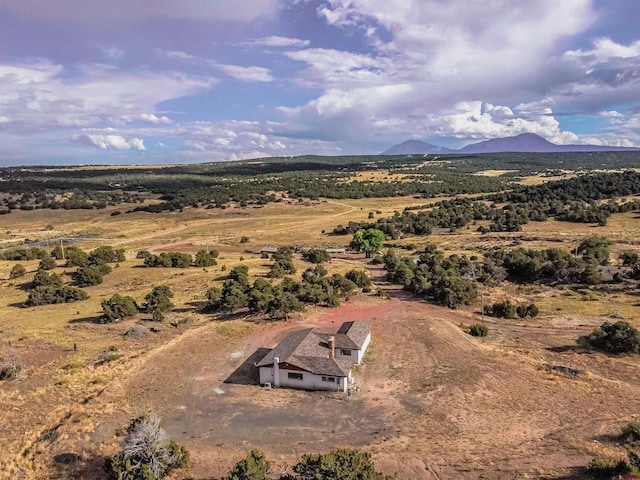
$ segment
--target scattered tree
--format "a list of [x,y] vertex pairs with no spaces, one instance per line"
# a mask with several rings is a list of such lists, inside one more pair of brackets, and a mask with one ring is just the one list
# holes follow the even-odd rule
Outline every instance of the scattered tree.
[[136,302],[131,296],[122,296],[118,294],[114,294],[111,298],[103,300],[101,304],[103,310],[103,314],[101,317],[101,323],[113,323],[125,318],[135,315],[140,311]]
[[391,477],[386,476],[376,470],[369,453],[350,449],[340,448],[325,454],[307,454],[303,456],[301,461],[292,468],[295,473],[293,479],[298,480],[333,479],[340,480],[390,480]]
[[634,327],[626,321],[619,321],[614,323],[605,322],[586,337],[586,342],[594,348],[602,350],[606,352],[615,354],[630,353],[640,353],[640,332]]
[[175,305],[169,300],[173,297],[173,293],[168,285],[163,285],[154,287],[152,291],[145,296],[145,302],[143,308],[146,313],[152,313],[154,321],[161,321],[163,318],[163,312],[170,311]]
[[583,254],[583,258],[591,257],[595,259],[598,264],[603,265],[607,265],[609,262],[609,257],[610,253],[609,248],[612,242],[605,237],[594,235],[584,238],[577,248],[577,252]]
[[483,324],[475,324],[468,327],[468,333],[473,336],[480,337],[486,337],[488,334],[489,330],[487,326]]
[[365,251],[366,258],[370,258],[382,248],[385,239],[385,235],[382,231],[375,228],[370,228],[366,229],[360,229],[356,231],[350,244],[350,247],[358,252]]
[[12,268],[9,275],[11,279],[17,278],[25,275],[26,271],[25,267],[21,264],[15,264]]
[[238,462],[229,472],[225,480],[267,480],[269,479],[268,475],[270,470],[270,463],[262,452],[258,450],[252,450],[246,457]]
[[40,260],[38,268],[44,270],[51,270],[57,267],[57,265],[56,261],[53,257],[48,255],[49,256],[45,256]]
[[327,262],[331,261],[331,256],[326,250],[322,249],[310,249],[303,252],[302,255],[305,260],[311,263],[319,264],[320,263]]

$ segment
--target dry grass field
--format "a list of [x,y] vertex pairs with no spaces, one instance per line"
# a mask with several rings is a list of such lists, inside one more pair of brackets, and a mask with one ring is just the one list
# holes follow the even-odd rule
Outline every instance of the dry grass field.
[[[13,262],[0,262],[0,354],[13,350],[25,367],[18,382],[0,382],[0,478],[103,478],[102,459],[118,450],[118,435],[134,415],[157,412],[171,436],[191,449],[192,465],[185,477],[201,479],[222,475],[252,448],[262,449],[281,473],[305,452],[324,451],[336,446],[354,446],[370,452],[381,469],[402,479],[443,479],[566,478],[571,468],[586,464],[594,457],[622,458],[625,452],[605,440],[627,422],[640,420],[640,359],[633,357],[612,357],[578,348],[576,340],[615,314],[640,328],[637,291],[603,290],[580,292],[540,286],[505,284],[483,291],[484,303],[510,298],[540,305],[540,316],[524,322],[484,318],[491,334],[482,340],[465,335],[458,325],[480,321],[480,304],[454,311],[422,302],[386,283],[381,269],[366,262],[363,255],[348,254],[327,264],[330,272],[343,272],[355,266],[369,268],[377,285],[390,293],[389,300],[361,294],[336,309],[312,308],[284,323],[241,314],[219,320],[201,310],[207,287],[222,284],[226,270],[242,262],[250,267],[251,279],[264,275],[270,262],[254,252],[266,245],[346,246],[350,237],[328,235],[337,224],[389,216],[409,205],[424,205],[428,200],[404,198],[272,203],[260,208],[194,209],[162,214],[136,213],[110,216],[115,207],[99,211],[17,211],[0,217],[1,240],[55,238],[86,233],[96,236],[78,244],[88,250],[104,244],[126,249],[127,257],[99,285],[87,288],[89,300],[69,304],[22,308],[37,261],[23,262],[29,273],[19,279],[8,279]],[[225,382],[258,347],[273,347],[288,330],[308,326],[327,327],[351,318],[372,323],[374,343],[356,377],[358,389],[351,402],[336,394],[263,389],[258,386]],[[613,215],[606,227],[550,221],[525,225],[522,232],[481,236],[473,227],[456,232],[438,231],[428,237],[401,239],[392,243],[422,246],[431,241],[449,253],[477,254],[478,248],[489,245],[574,248],[583,237],[595,233],[613,239],[612,260],[623,250],[640,251],[640,218],[632,213]],[[99,325],[100,302],[114,293],[130,295],[139,301],[159,283],[172,287],[176,308],[162,324],[153,323],[145,313],[114,325]],[[135,257],[137,250],[194,252],[204,248],[220,250],[218,265],[202,269],[145,269]],[[573,379],[552,371],[554,364],[585,370],[586,375]],[[77,454],[72,464],[62,464],[60,454]],[[123,335],[133,328],[147,332],[138,338]],[[299,273],[310,265],[296,258]],[[71,270],[59,266],[55,272],[66,276]],[[105,352],[113,353],[105,363]]]

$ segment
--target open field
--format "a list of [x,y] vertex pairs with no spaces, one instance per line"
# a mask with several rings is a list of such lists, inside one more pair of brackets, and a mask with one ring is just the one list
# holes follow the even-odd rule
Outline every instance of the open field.
[[[379,199],[272,202],[263,207],[215,209],[189,208],[175,212],[110,215],[117,207],[100,210],[15,211],[0,217],[1,238],[52,238],[89,233],[97,236],[78,244],[87,250],[104,244],[125,248],[128,257],[96,286],[86,288],[91,299],[70,304],[22,308],[33,273],[11,281],[8,274],[15,262],[0,261],[0,352],[12,348],[26,366],[19,383],[0,382],[0,447],[0,478],[101,478],[102,457],[118,450],[117,434],[135,414],[159,412],[170,435],[191,449],[193,464],[186,476],[201,479],[223,474],[252,448],[263,449],[279,473],[306,452],[327,450],[335,446],[354,446],[371,452],[380,468],[403,479],[557,478],[597,456],[622,458],[624,452],[605,440],[627,422],[640,420],[640,361],[634,357],[611,357],[579,348],[575,341],[614,314],[639,327],[637,288],[593,290],[592,295],[543,286],[502,284],[483,291],[484,303],[510,298],[540,305],[541,316],[524,322],[484,318],[491,331],[482,341],[464,334],[458,325],[479,322],[480,303],[457,310],[429,305],[385,283],[381,268],[367,263],[363,255],[348,253],[326,265],[330,272],[343,272],[356,265],[370,269],[377,285],[390,293],[390,300],[360,294],[336,309],[313,307],[284,323],[241,314],[217,320],[201,310],[207,287],[221,284],[228,269],[242,262],[249,266],[251,279],[265,275],[270,262],[253,253],[265,245],[346,246],[351,237],[328,235],[339,224],[389,216],[405,207],[431,203],[423,198],[394,197]],[[336,394],[263,389],[255,385],[224,382],[260,347],[273,347],[286,331],[304,326],[329,326],[351,318],[372,323],[374,344],[356,375],[358,390],[351,402]],[[481,246],[575,247],[582,237],[596,233],[613,239],[612,260],[623,250],[640,251],[640,219],[636,213],[613,214],[605,227],[555,221],[529,222],[521,232],[480,235],[476,225],[453,232],[441,228],[429,236],[400,239],[390,243],[423,246],[431,241],[447,253],[477,254]],[[153,285],[168,284],[174,292],[176,308],[161,325],[150,321],[146,314],[112,325],[99,325],[100,302],[114,293],[130,295],[140,302]],[[137,250],[194,252],[213,248],[220,250],[218,265],[204,269],[145,269],[135,257]],[[575,380],[550,371],[555,364],[587,371]],[[57,464],[54,457],[74,452],[80,459],[70,465]],[[136,339],[122,335],[134,327],[147,333]],[[110,349],[117,354],[111,362],[100,362],[101,354]],[[298,277],[309,265],[297,256]],[[22,262],[31,273],[38,261]],[[54,271],[64,275],[72,270],[60,266]],[[49,224],[55,231],[42,233]]]

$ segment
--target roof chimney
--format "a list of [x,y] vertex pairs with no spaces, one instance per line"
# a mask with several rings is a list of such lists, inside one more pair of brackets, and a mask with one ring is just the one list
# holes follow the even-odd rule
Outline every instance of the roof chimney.
[[328,340],[330,351],[329,357],[330,359],[334,359],[335,357],[335,336],[330,336]]

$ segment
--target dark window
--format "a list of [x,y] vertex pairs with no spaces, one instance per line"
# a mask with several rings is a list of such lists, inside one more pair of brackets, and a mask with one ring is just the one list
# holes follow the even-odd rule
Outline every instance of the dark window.
[[336,382],[336,378],[334,377],[322,376],[322,381],[325,382],[329,382],[334,383]]
[[288,372],[288,379],[299,380],[303,380],[303,375],[302,373]]
[[341,355],[344,356],[351,356],[351,350],[349,350],[341,349],[340,352]]

